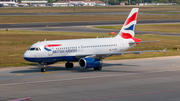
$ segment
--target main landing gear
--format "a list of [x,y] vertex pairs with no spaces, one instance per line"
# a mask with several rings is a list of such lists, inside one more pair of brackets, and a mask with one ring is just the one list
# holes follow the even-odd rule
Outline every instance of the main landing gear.
[[45,66],[46,67],[44,64],[42,69],[41,67],[41,72],[46,72]]
[[73,68],[74,64],[73,66],[73,63],[69,63],[68,61],[65,65],[66,68]]
[[95,67],[94,70],[99,70],[99,72],[102,68],[102,66],[97,66],[99,67]]
[[[65,62],[65,67],[68,68],[73,68],[74,64],[73,66],[73,63],[67,62],[66,64]],[[46,68],[45,70],[46,65],[43,65],[43,68],[41,68],[41,72],[46,72]],[[100,66],[94,68],[94,70],[99,70],[99,72],[102,68],[101,64]]]

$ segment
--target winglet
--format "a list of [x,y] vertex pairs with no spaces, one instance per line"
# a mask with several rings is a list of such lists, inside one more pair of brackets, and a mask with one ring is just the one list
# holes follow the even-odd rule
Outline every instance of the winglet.
[[162,51],[165,53],[166,53],[166,49],[168,48],[166,48]]

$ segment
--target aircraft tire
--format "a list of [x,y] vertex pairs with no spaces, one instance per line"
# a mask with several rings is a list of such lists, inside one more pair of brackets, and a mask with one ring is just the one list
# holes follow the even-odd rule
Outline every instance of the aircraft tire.
[[74,65],[72,64],[74,63],[70,63],[70,66],[68,67],[73,68]]
[[93,69],[96,70],[100,70],[98,71],[102,70],[102,66],[100,66]]
[[66,63],[65,66],[67,68],[73,68],[74,64],[73,66],[73,63]]
[[41,72],[46,72],[46,69],[45,68],[41,68]]
[[102,70],[102,66],[99,66],[97,70]]

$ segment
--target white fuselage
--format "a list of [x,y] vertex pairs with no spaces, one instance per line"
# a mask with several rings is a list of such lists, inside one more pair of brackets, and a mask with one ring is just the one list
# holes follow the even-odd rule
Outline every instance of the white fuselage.
[[[54,59],[58,61],[55,61],[53,62],[64,61],[77,61],[80,59],[74,59],[74,56],[79,55],[87,55],[92,54],[105,53],[118,52],[126,50],[130,48],[129,43],[130,42],[134,42],[134,40],[130,39],[124,39],[108,38],[94,38],[90,39],[83,39],[65,40],[60,40],[48,41],[38,42],[34,44],[30,47],[30,49],[25,52],[24,56],[25,60],[27,56],[27,58],[31,59],[27,61],[42,63],[40,62],[49,62],[42,59],[46,59],[50,58]],[[66,58],[65,59],[61,59],[58,58]],[[71,58],[68,57],[73,57],[73,59]],[[52,61],[52,60],[50,61],[51,63]]]

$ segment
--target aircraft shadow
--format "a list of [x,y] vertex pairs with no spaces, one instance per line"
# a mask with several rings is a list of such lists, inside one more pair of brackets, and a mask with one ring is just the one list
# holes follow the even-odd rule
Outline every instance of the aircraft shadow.
[[[54,66],[49,65],[46,67],[46,71],[48,72],[57,71],[64,71],[79,72],[81,73],[86,72],[122,72],[135,73],[135,71],[125,71],[117,70],[103,69],[104,68],[111,68],[112,66],[116,66],[118,68],[125,68],[122,66],[131,67],[136,67],[139,65],[132,65],[118,64],[112,64],[104,63],[102,67],[102,69],[101,71],[93,71],[95,70],[91,68],[87,69],[84,69],[79,66],[74,66],[74,68],[69,68]],[[9,73],[31,73],[40,72],[40,69],[43,67],[38,65],[37,68],[32,68],[25,70],[12,71]],[[136,72],[137,74],[137,71]]]
[[130,65],[118,64],[120,63],[116,64],[113,64],[103,63],[102,67],[106,67],[115,66],[134,66],[132,67],[137,66],[139,65]]

